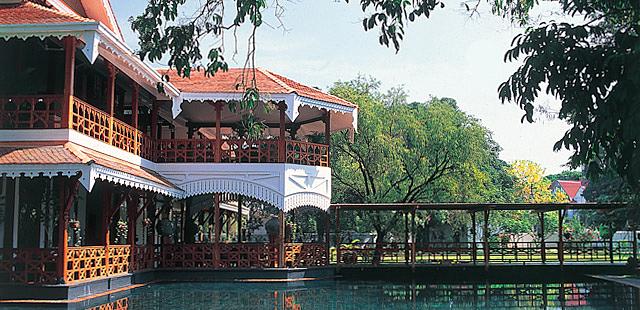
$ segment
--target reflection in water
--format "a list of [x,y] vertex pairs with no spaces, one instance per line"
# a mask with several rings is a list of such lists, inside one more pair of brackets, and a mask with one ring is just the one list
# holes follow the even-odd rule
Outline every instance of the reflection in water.
[[479,308],[490,309],[541,309],[545,308],[560,309],[566,308],[597,309],[638,309],[638,292],[635,288],[604,282],[561,284],[444,284],[396,284],[381,282],[320,281],[315,282],[280,284],[232,283],[178,283],[156,284],[137,289],[127,296],[90,309],[291,309],[295,310],[320,309],[471,309]]

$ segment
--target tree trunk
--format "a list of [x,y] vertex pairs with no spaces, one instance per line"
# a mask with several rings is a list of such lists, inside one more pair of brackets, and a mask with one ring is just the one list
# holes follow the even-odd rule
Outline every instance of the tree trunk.
[[376,231],[377,235],[376,237],[374,254],[372,262],[374,266],[376,266],[380,264],[382,259],[384,240],[387,233],[386,231]]

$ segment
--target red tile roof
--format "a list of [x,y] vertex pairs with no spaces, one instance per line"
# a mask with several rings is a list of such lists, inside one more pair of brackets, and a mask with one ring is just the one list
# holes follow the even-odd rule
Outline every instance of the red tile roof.
[[61,12],[29,1],[25,1],[16,5],[0,5],[0,24],[41,24],[64,23],[68,23],[91,22],[92,20],[73,14]]
[[65,143],[60,143],[50,142],[50,144],[42,143],[15,143],[10,142],[6,143],[0,143],[0,164],[15,165],[34,164],[87,164],[92,161],[96,164],[104,167],[133,175],[137,177],[143,178],[164,186],[176,188],[172,183],[156,173],[147,169],[105,154],[100,153],[69,142]]
[[570,200],[573,200],[582,186],[582,181],[567,181],[559,180],[556,182],[558,182],[566,194],[569,196]]
[[[242,82],[243,71],[248,78],[252,77],[251,69],[231,68],[226,72],[219,72],[213,77],[206,77],[203,71],[195,71],[191,72],[190,78],[182,78],[173,70],[159,70],[160,73],[169,77],[169,81],[181,91],[189,93],[243,93],[244,89],[238,85]],[[289,94],[294,93],[304,97],[351,107],[356,107],[356,105],[338,97],[323,92],[315,88],[304,85],[285,77],[264,69],[258,68],[255,71],[257,87],[260,92],[271,94]]]

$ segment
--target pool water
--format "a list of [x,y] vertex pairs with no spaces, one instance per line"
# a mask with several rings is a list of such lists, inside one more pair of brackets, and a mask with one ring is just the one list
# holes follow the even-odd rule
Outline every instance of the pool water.
[[118,309],[118,303],[131,309],[303,309],[477,309],[539,309],[544,308],[555,309],[570,308],[593,309],[637,309],[638,293],[636,289],[607,282],[551,284],[427,284],[372,282],[334,281],[315,281],[271,284],[263,283],[170,283],[154,284],[135,290],[129,295],[112,301],[110,305]]

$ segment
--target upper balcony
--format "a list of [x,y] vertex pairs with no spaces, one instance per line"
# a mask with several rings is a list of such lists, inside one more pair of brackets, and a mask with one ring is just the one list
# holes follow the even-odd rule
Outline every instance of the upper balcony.
[[22,130],[39,129],[69,129],[155,163],[284,163],[323,167],[330,167],[329,150],[330,133],[337,130],[354,129],[358,108],[342,100],[261,69],[256,69],[262,98],[254,114],[265,128],[258,139],[247,139],[242,130],[242,114],[230,110],[227,106],[243,96],[236,86],[242,70],[236,68],[208,79],[195,73],[190,79],[183,79],[170,72],[160,72],[171,76],[171,81],[180,92],[172,101],[151,89],[149,84],[101,56],[92,63],[80,53],[82,45],[76,38],[66,37],[62,40],[53,38],[4,41],[0,46],[1,64],[10,71],[17,72],[16,76],[0,78],[0,129]]

